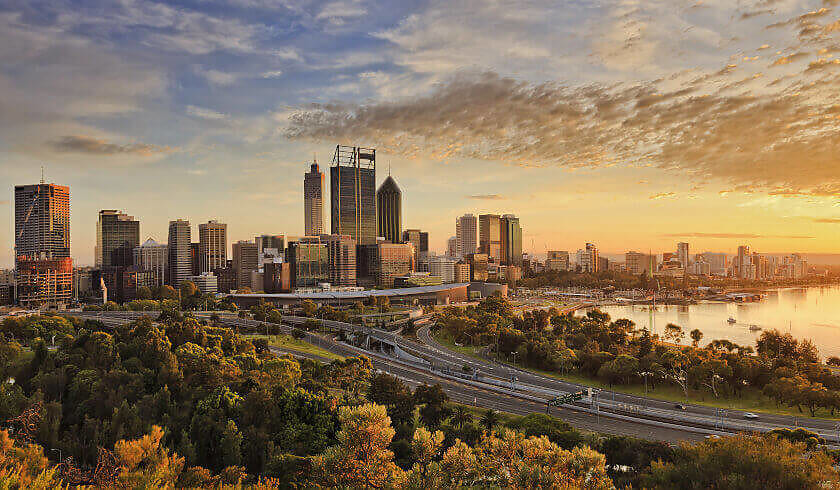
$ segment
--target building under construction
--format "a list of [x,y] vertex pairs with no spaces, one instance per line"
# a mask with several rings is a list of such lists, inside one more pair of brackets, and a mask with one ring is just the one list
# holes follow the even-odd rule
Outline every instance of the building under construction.
[[72,292],[72,261],[70,257],[70,198],[69,187],[41,182],[40,184],[15,186],[15,268],[16,300],[24,306],[57,306],[70,300]]
[[375,244],[377,231],[375,190],[375,149],[337,145],[330,169],[331,193],[331,234],[348,235],[359,245]]

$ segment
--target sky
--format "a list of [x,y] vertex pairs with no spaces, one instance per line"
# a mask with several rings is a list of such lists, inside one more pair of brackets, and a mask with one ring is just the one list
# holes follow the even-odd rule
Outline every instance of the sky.
[[0,196],[0,268],[13,264],[13,185],[37,183],[43,165],[47,181],[71,186],[71,250],[78,265],[92,264],[97,211],[119,208],[141,220],[141,242],[150,236],[164,243],[169,219],[187,218],[195,225],[213,218],[229,224],[229,242],[265,233],[303,234],[303,176],[313,158],[327,167],[336,144],[376,147],[379,183],[391,172],[403,191],[404,226],[429,230],[431,248],[443,252],[457,216],[466,213],[513,213],[521,218],[525,251],[575,250],[592,241],[607,255],[632,250],[672,251],[677,241],[689,241],[692,251],[733,251],[742,243],[762,252],[840,253],[840,102],[840,0],[635,0],[523,1],[431,0],[402,2],[253,0],[160,2],[127,0],[51,2],[0,0],[0,180],[7,188]]

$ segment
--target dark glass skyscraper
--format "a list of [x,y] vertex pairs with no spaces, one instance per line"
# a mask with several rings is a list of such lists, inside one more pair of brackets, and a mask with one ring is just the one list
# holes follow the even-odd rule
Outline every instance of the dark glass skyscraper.
[[331,194],[331,226],[332,234],[349,235],[360,245],[372,244],[376,243],[376,236],[375,163],[375,149],[343,146],[338,145],[336,149],[330,170]]
[[377,232],[378,236],[392,243],[398,243],[402,234],[401,209],[401,191],[393,178],[389,175],[377,191],[377,219],[378,223]]
[[128,267],[133,265],[133,250],[140,245],[140,224],[138,220],[117,210],[100,210],[97,225],[97,240],[95,248],[95,264],[97,268],[110,267]]

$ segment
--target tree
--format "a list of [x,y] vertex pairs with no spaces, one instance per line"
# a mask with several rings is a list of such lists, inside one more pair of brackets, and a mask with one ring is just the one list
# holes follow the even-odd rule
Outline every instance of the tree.
[[804,443],[794,443],[786,439],[770,435],[741,435],[709,440],[693,445],[683,444],[673,462],[654,462],[644,480],[644,488],[681,489],[714,488],[816,489],[821,488],[832,488],[839,483],[838,473],[829,457],[822,451],[806,452]]
[[395,487],[405,480],[405,473],[393,462],[393,452],[388,449],[395,432],[386,413],[385,407],[374,404],[366,404],[356,407],[340,407],[339,414],[341,428],[337,434],[338,445],[328,448],[323,454],[313,458],[313,479],[315,483],[332,487],[371,488]]
[[148,300],[152,299],[152,293],[149,287],[145,286],[142,286],[138,288],[137,289],[136,295],[138,299],[143,300]]
[[692,345],[694,348],[698,348],[699,344],[703,337],[703,332],[698,329],[693,329],[690,333],[690,337],[692,340]]
[[482,416],[480,421],[482,426],[489,432],[493,430],[495,426],[499,423],[500,419],[499,413],[492,409],[487,409]]
[[665,328],[665,332],[664,337],[669,340],[676,344],[680,344],[684,336],[684,332],[682,328],[678,325],[672,323],[668,323]]
[[472,416],[464,405],[457,405],[452,411],[451,421],[453,425],[457,428],[461,428],[466,424],[472,422]]
[[415,390],[414,396],[416,403],[425,405],[420,409],[420,418],[424,425],[431,428],[438,427],[444,420],[450,416],[451,410],[447,404],[449,398],[439,384],[431,386],[427,385],[418,386]]
[[133,488],[160,488],[174,486],[184,465],[184,459],[176,454],[170,454],[169,450],[160,444],[164,434],[162,429],[154,425],[150,433],[136,440],[126,441],[118,441],[114,447],[114,451],[120,471],[119,480],[123,485]]
[[158,299],[163,300],[178,300],[178,293],[173,287],[168,285],[164,285],[159,289],[158,294]]

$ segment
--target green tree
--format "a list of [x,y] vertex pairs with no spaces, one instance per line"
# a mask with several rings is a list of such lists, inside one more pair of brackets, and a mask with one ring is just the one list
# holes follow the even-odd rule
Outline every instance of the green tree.
[[698,348],[699,344],[703,337],[703,332],[698,329],[693,329],[690,333],[690,337],[692,340],[692,345],[694,348]]
[[806,452],[804,443],[794,443],[784,438],[764,435],[741,435],[710,440],[694,445],[683,444],[673,462],[654,462],[644,481],[645,488],[681,489],[715,488],[722,489],[772,488],[777,489],[808,489],[831,488],[839,484],[838,473],[829,457],[822,451]]

